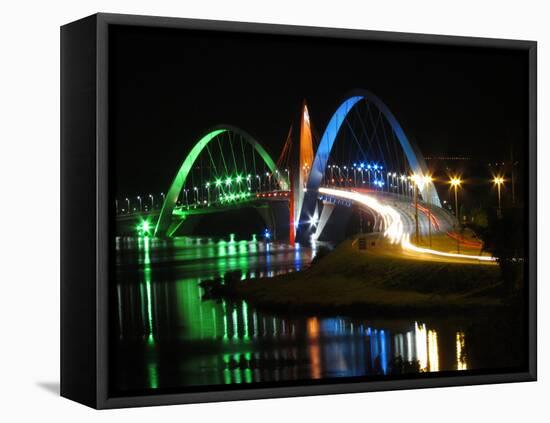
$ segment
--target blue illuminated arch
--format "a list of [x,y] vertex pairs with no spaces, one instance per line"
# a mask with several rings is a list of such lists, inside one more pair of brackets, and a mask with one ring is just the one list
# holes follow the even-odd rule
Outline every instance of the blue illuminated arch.
[[[428,170],[426,164],[417,147],[410,142],[398,121],[390,110],[377,96],[366,90],[357,90],[356,94],[345,100],[338,108],[331,118],[320,141],[310,173],[299,222],[308,221],[314,212],[318,191],[323,179],[330,154],[342,124],[350,111],[362,100],[370,101],[382,113],[394,132],[403,150],[412,171],[417,174],[428,175]],[[422,197],[427,198],[426,192],[430,191],[432,203],[441,207],[441,203],[433,183],[428,183],[421,192]]]

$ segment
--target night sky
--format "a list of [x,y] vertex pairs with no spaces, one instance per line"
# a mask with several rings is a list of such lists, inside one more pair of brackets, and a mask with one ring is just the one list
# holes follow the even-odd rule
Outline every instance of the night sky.
[[165,191],[191,147],[210,128],[219,124],[231,124],[242,128],[262,143],[276,161],[291,123],[297,121],[302,99],[307,100],[312,122],[320,136],[332,114],[351,90],[364,87],[380,97],[394,113],[409,137],[417,143],[424,155],[457,155],[486,160],[499,160],[509,153],[509,146],[514,143],[518,157],[527,145],[527,101],[528,65],[526,52],[499,49],[443,47],[406,43],[392,43],[283,36],[254,35],[132,27],[115,27],[110,29],[110,140],[114,157],[115,191],[121,195]]

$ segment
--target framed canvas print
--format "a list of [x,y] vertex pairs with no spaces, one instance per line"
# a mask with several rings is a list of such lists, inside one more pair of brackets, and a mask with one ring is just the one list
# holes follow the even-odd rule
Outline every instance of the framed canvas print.
[[97,14],[61,27],[61,394],[95,408],[105,408],[536,380],[536,42],[102,14]]

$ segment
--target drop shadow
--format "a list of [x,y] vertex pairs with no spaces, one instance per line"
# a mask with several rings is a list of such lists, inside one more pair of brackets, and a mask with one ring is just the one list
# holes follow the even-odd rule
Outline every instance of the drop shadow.
[[36,385],[46,391],[53,395],[58,396],[60,395],[60,384],[57,380],[52,382],[37,382]]

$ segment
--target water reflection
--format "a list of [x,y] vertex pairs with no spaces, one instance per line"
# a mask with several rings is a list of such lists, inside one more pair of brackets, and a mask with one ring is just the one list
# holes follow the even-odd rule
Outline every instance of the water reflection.
[[253,241],[194,239],[183,238],[169,241],[145,238],[141,239],[121,239],[117,241],[116,332],[118,342],[114,355],[116,389],[133,390],[207,385],[234,384],[374,375],[383,375],[468,369],[469,365],[465,350],[466,334],[454,327],[448,328],[431,327],[429,323],[417,321],[371,321],[343,316],[333,317],[270,314],[257,310],[245,301],[204,301],[199,281],[239,269],[246,278],[268,277],[300,269],[309,264],[312,258],[312,249]]
[[467,370],[467,364],[465,350],[465,334],[462,332],[456,332],[456,347],[457,369],[460,370]]

